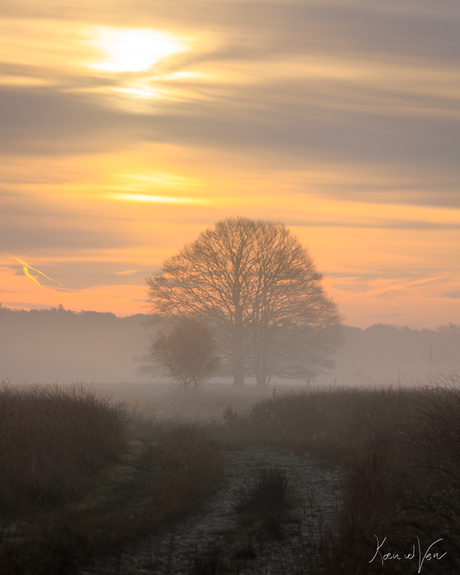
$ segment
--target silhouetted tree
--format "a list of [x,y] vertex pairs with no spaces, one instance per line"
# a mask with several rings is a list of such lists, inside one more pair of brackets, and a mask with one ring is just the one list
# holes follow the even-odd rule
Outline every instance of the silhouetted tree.
[[235,386],[244,385],[244,374],[255,375],[258,385],[266,385],[271,376],[308,378],[331,364],[330,356],[339,342],[341,317],[334,302],[325,294],[321,284],[322,279],[307,251],[283,224],[240,218],[231,218],[217,223],[214,227],[202,232],[194,242],[185,246],[177,255],[165,261],[162,270],[147,280],[152,311],[164,318],[178,316],[202,317],[212,326],[219,338],[223,354],[232,370]]
[[144,360],[141,371],[145,372],[162,373],[181,385],[185,392],[190,384],[194,385],[195,389],[208,378],[215,374],[219,367],[220,360],[216,353],[216,344],[212,334],[204,322],[195,318],[180,317],[176,320],[169,334],[160,332],[152,342],[149,355]]

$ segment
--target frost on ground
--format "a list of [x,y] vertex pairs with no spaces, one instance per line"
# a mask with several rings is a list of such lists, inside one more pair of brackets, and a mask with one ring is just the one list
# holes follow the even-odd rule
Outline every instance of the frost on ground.
[[[197,563],[214,554],[214,561],[222,561],[230,570],[221,571],[231,573],[233,566],[242,575],[253,573],[274,573],[293,567],[300,562],[306,562],[305,554],[314,558],[321,533],[333,532],[339,513],[342,489],[343,472],[338,465],[326,464],[307,453],[296,453],[290,450],[255,446],[225,451],[227,464],[225,473],[215,492],[196,513],[173,525],[166,531],[128,545],[115,556],[106,557],[91,568],[87,568],[82,574],[146,574],[169,575],[192,574]],[[290,480],[292,505],[283,523],[282,540],[274,540],[265,536],[257,524],[242,527],[235,510],[236,494],[252,482],[261,467],[285,467]]]

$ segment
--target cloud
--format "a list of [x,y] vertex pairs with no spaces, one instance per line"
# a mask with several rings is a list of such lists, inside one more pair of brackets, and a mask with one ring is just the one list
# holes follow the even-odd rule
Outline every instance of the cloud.
[[460,291],[450,291],[448,292],[444,293],[445,297],[453,299],[460,299]]
[[59,155],[75,153],[95,153],[104,150],[118,148],[125,145],[126,140],[131,141],[138,139],[137,129],[139,124],[137,119],[127,114],[118,113],[110,107],[103,106],[100,98],[63,93],[50,89],[24,89],[0,88],[0,122],[3,127],[0,137],[0,153],[7,155]]
[[[0,87],[0,153],[6,156],[93,154],[135,147],[144,141],[198,149],[211,156],[216,151],[242,155],[268,170],[299,170],[319,165],[331,171],[346,164],[356,170],[398,174],[390,186],[377,188],[373,183],[323,185],[317,192],[323,197],[342,198],[373,203],[399,203],[459,207],[458,176],[460,69],[460,45],[457,38],[460,19],[455,0],[433,4],[427,0],[407,0],[372,3],[362,0],[283,1],[189,0],[173,10],[170,2],[158,0],[154,15],[147,0],[119,1],[115,9],[104,3],[83,1],[78,10],[49,0],[39,4],[7,0],[2,11],[20,31],[22,22],[39,22],[45,31],[71,22],[73,35],[91,25],[149,26],[191,36],[194,49],[163,61],[144,73],[106,74],[84,67],[54,67],[43,58],[33,67],[28,53],[23,63],[9,63],[7,51],[2,57],[0,74],[32,81],[47,80],[50,86],[14,85]],[[118,91],[138,82],[163,94],[161,98],[137,99]],[[203,75],[178,81],[167,77],[172,72],[198,72]],[[393,226],[431,226],[427,223],[396,222]],[[40,45],[45,56],[50,47]],[[43,42],[43,35],[32,40]]]
[[[446,0],[436,3],[426,0],[390,1],[383,3],[370,2],[366,0],[274,1],[258,0],[239,2],[235,0],[218,1],[214,0],[189,0],[182,2],[179,10],[172,10],[169,0],[157,1],[155,13],[151,14],[149,0],[139,0],[129,3],[129,14],[126,3],[118,3],[119,13],[125,12],[129,26],[141,22],[146,25],[211,32],[233,39],[233,47],[252,42],[253,47],[262,44],[268,54],[331,53],[360,53],[371,57],[375,55],[392,56],[399,59],[403,56],[443,61],[459,61],[460,49],[457,39],[459,18],[457,0]],[[253,52],[247,51],[246,59],[250,59]]]
[[42,276],[47,280],[62,287],[64,287],[62,284],[51,278],[45,274],[41,271],[31,266],[25,262],[13,256],[10,257],[12,257],[23,265],[23,271],[25,275],[37,283],[38,283],[37,278],[32,276],[29,272],[29,269],[34,271]]
[[411,53],[424,58],[437,57],[443,60],[458,57],[460,49],[457,40],[459,14],[457,0],[444,0],[435,3],[430,0],[389,0],[385,3],[369,2],[365,0],[251,0],[186,0],[173,7],[170,0],[157,0],[153,11],[150,0],[119,0],[116,4],[99,1],[82,0],[76,5],[64,5],[53,0],[45,0],[38,4],[33,0],[5,0],[2,4],[3,17],[54,19],[68,21],[82,21],[82,14],[87,23],[128,26],[149,27],[172,30],[180,29],[213,31],[222,35],[226,33],[237,39],[247,36],[258,38],[266,36],[276,39],[272,43],[288,50],[303,48],[327,50],[350,49],[360,51],[401,54]]
[[[18,252],[34,250],[72,250],[76,249],[85,250],[115,249],[128,247],[132,243],[127,236],[108,229],[101,230],[89,229],[87,225],[79,225],[78,221],[61,222],[57,221],[51,223],[49,217],[41,217],[37,213],[37,222],[19,226],[14,222],[3,222],[0,231],[0,244],[3,250],[10,252]],[[71,219],[69,214],[67,220]]]
[[122,194],[118,193],[109,195],[113,199],[122,201],[167,204],[205,204],[209,202],[198,198],[184,198],[173,196],[162,196],[146,194],[124,193]]
[[[363,165],[372,168],[404,169],[408,173],[432,171],[439,179],[454,181],[458,175],[457,150],[460,144],[460,116],[456,109],[456,99],[442,96],[406,93],[394,87],[384,90],[347,80],[312,78],[266,78],[249,85],[234,85],[221,86],[217,83],[200,86],[199,82],[189,82],[191,95],[188,101],[160,100],[145,104],[146,110],[136,113],[114,106],[115,100],[96,94],[74,94],[46,88],[0,89],[0,118],[3,128],[0,138],[0,152],[5,155],[94,153],[134,146],[143,140],[235,152],[245,150],[256,159],[271,155],[270,168],[300,167],[308,163]],[[197,97],[201,89],[206,89],[206,99]]]
[[[3,31],[11,29],[0,56],[0,154],[3,158],[0,180],[1,220],[0,245],[29,262],[30,254],[44,253],[69,259],[79,251],[99,257],[98,262],[71,263],[64,273],[37,264],[39,269],[73,289],[116,283],[124,275],[139,286],[148,272],[136,261],[124,261],[120,267],[101,262],[101,255],[149,243],[158,259],[182,236],[185,225],[191,234],[217,217],[226,217],[230,210],[285,218],[286,224],[314,230],[315,238],[330,233],[320,228],[341,228],[337,234],[352,236],[352,230],[389,230],[387,236],[420,239],[458,230],[460,220],[455,209],[449,215],[390,210],[389,206],[406,205],[460,208],[458,151],[460,147],[460,57],[458,0],[390,0],[378,3],[365,0],[186,0],[176,5],[169,0],[142,0],[119,0],[115,3],[83,0],[76,5],[63,5],[55,0],[4,0],[2,7]],[[90,68],[84,58],[78,65],[58,59],[62,46],[43,32],[59,29],[55,36],[63,43],[70,28],[74,42],[80,32],[93,25],[152,28],[190,37],[192,50],[159,62],[146,71],[113,74]],[[140,193],[135,186],[109,177],[117,171],[121,150],[153,149],[151,163],[162,164],[154,155],[165,147],[190,159],[169,163],[204,179],[203,197],[224,200],[222,208],[185,208],[118,202],[118,212],[100,200],[102,194]],[[100,173],[87,163],[86,181],[79,173],[79,159],[119,153]],[[36,157],[74,166],[73,170],[48,173]],[[429,265],[452,267],[434,255],[443,251],[435,241]],[[339,203],[354,202],[368,206],[364,212],[355,212]],[[153,185],[142,193],[162,197],[170,193]],[[24,50],[18,29],[31,33]],[[125,165],[135,173],[140,165],[131,159]],[[179,199],[196,193],[176,188]],[[408,255],[403,263],[387,262],[383,267],[408,265]],[[35,44],[41,55],[35,59],[30,46]],[[386,268],[373,271],[388,278]]]
[[371,229],[404,230],[460,230],[460,222],[441,222],[417,220],[390,219],[362,217],[360,218],[348,217],[345,219],[338,219],[314,220],[307,219],[303,220],[297,219],[298,220],[290,219],[283,223],[289,226],[295,226],[313,228],[319,227],[334,228]]
[[448,283],[448,278],[442,276],[440,277],[435,277],[412,280],[398,278],[395,282],[394,278],[390,284],[377,287],[372,287],[367,284],[367,289],[365,288],[365,284],[361,284],[361,291],[355,285],[354,289],[345,288],[346,291],[352,291],[351,295],[346,296],[346,299],[352,299],[358,297],[362,297],[363,295],[370,296],[386,297],[391,292],[402,292],[407,293],[407,290],[428,285]]
[[[251,152],[271,150],[278,154],[278,166],[282,166],[284,158],[288,156],[290,161],[297,160],[298,167],[307,157],[309,162],[339,162],[368,165],[406,165],[429,164],[439,170],[446,169],[451,173],[457,170],[458,164],[456,151],[460,143],[460,122],[450,119],[416,118],[405,116],[378,113],[364,114],[356,110],[344,112],[313,106],[306,108],[293,102],[287,94],[284,103],[262,102],[259,109],[247,103],[233,108],[230,103],[237,99],[236,94],[232,100],[229,96],[228,101],[210,101],[188,108],[184,105],[169,106],[162,113],[145,118],[145,136],[152,141],[180,142],[184,144],[237,149],[244,149]],[[264,91],[270,91],[268,86],[264,86]]]
[[41,285],[39,281],[38,281],[36,277],[32,276],[29,272],[27,266],[24,266],[23,269],[25,275],[30,279],[39,285]]
[[132,245],[133,240],[120,224],[126,221],[125,218],[96,213],[87,214],[88,205],[83,202],[66,202],[64,197],[61,201],[51,198],[41,198],[36,194],[2,192],[0,188],[0,204],[1,210],[0,223],[0,243],[2,251],[15,254],[31,253],[30,251],[56,250],[60,251],[112,249],[126,248]]
[[[151,274],[153,267],[144,266],[137,270],[123,270],[130,264],[126,262],[111,262],[103,261],[103,255],[98,262],[81,256],[77,259],[48,255],[44,257],[42,253],[33,260],[43,258],[46,262],[39,265],[44,272],[37,272],[42,274],[43,280],[37,275],[33,279],[39,279],[42,286],[66,293],[74,293],[99,286],[120,286],[120,276],[129,276],[129,285],[145,287],[145,278]],[[5,258],[0,268],[0,273],[7,273],[11,270],[15,276],[26,276],[26,269],[35,270],[30,266],[25,266],[14,264],[11,257]],[[46,279],[48,275],[56,277],[59,281]]]

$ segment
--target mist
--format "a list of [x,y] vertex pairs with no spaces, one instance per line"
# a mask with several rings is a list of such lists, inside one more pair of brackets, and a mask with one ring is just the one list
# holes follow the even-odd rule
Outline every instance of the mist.
[[110,382],[114,383],[146,381],[137,375],[134,356],[141,354],[148,343],[148,337],[153,331],[143,324],[149,317],[142,314],[121,318],[109,313],[101,313],[89,311],[74,312],[58,308],[46,310],[16,311],[1,307],[0,314],[0,379],[7,380],[11,383],[35,383]]
[[[170,385],[167,379],[138,373],[138,360],[145,353],[157,329],[151,325],[151,316],[144,313],[121,318],[113,314],[90,311],[72,312],[61,307],[44,310],[16,311],[4,307],[0,308],[0,379],[12,383],[66,383],[78,382],[93,383]],[[341,385],[426,384],[440,376],[460,372],[460,325],[450,324],[434,329],[414,329],[385,324],[377,324],[364,329],[345,325],[342,329],[343,343],[334,356],[336,367],[310,380],[310,385],[319,386]],[[307,385],[307,381],[273,378],[270,387]],[[218,383],[230,383],[232,379],[213,378],[205,386],[210,387]],[[256,382],[251,378],[245,378],[246,386],[252,386]]]

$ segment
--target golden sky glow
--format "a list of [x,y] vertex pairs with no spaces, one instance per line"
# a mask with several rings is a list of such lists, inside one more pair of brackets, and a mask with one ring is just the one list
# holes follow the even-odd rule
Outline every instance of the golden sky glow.
[[307,246],[348,324],[364,327],[379,322],[432,328],[449,322],[460,323],[460,167],[460,82],[459,13],[452,5],[421,0],[404,0],[403,5],[327,0],[256,2],[184,1],[177,4],[158,0],[154,10],[146,10],[144,2],[120,0],[116,9],[99,0],[56,9],[55,3],[6,0],[0,25],[0,301],[5,306],[28,309],[62,305],[70,309],[94,309],[124,315],[145,311],[145,278],[166,259],[219,219],[237,215],[285,222]]
[[196,198],[186,198],[174,197],[160,196],[144,194],[113,194],[109,197],[118,200],[140,202],[151,202],[155,203],[176,204],[199,204],[204,202]]

